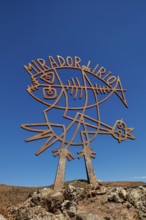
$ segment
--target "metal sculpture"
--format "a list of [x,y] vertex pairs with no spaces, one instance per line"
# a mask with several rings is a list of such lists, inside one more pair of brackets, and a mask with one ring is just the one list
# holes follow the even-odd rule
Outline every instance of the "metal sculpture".
[[[74,59],[69,56],[65,59],[57,55],[56,60],[51,56],[48,57],[50,65],[46,64],[45,59],[40,59],[34,60],[26,66],[24,66],[30,76],[33,84],[27,88],[29,94],[38,101],[47,106],[47,108],[43,111],[45,119],[45,122],[32,124],[23,124],[22,128],[32,132],[37,132],[37,134],[25,140],[26,141],[32,141],[40,139],[47,139],[41,148],[37,151],[36,155],[38,155],[47,149],[58,141],[61,143],[60,148],[53,150],[54,156],[59,156],[59,161],[54,188],[56,190],[62,188],[64,184],[66,158],[70,160],[75,158],[73,154],[69,151],[69,146],[82,146],[83,148],[78,154],[79,159],[84,155],[88,180],[95,187],[98,183],[91,161],[91,158],[95,158],[95,152],[89,147],[91,142],[100,134],[111,134],[119,143],[127,139],[136,139],[131,133],[134,128],[128,128],[124,121],[121,119],[116,121],[114,125],[110,126],[100,121],[100,113],[99,106],[107,100],[115,93],[126,107],[128,107],[125,97],[125,90],[123,88],[119,77],[112,76],[112,72],[107,72],[104,67],[99,67],[98,63],[93,70],[90,66],[90,60],[87,65],[88,66],[81,65],[81,59],[77,55]],[[52,112],[55,116],[55,120],[52,116]]]

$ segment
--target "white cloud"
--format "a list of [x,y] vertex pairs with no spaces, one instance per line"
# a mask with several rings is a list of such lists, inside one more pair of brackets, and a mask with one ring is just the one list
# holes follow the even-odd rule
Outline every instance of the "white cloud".
[[138,177],[134,177],[134,179],[146,179],[146,176],[140,176]]

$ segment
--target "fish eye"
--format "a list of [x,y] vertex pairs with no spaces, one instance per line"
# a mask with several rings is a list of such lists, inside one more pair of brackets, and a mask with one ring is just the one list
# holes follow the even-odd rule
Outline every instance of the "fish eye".
[[40,78],[41,79],[49,84],[53,84],[55,79],[55,75],[54,72],[45,72],[47,73],[43,73]]
[[117,128],[122,128],[123,126],[124,125],[120,122],[118,122],[117,126],[119,127]]
[[52,95],[53,93],[54,92],[50,89],[48,92],[49,95]]
[[43,88],[43,95],[45,99],[55,99],[57,96],[57,90],[54,88],[48,87],[50,88]]

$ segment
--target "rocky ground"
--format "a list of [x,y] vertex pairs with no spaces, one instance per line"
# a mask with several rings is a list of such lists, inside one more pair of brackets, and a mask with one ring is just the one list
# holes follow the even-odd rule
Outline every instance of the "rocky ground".
[[9,207],[17,206],[19,204],[23,202],[28,198],[29,194],[41,188],[31,187],[25,187],[11,186],[3,184],[0,184],[0,220],[2,219],[2,215],[7,218],[8,212]]
[[[8,220],[75,220],[146,220],[146,183],[141,183],[119,182],[109,183],[101,182],[100,185],[94,188],[85,181],[73,181],[65,184],[64,189],[54,192],[52,188],[49,187],[40,189],[32,188],[27,189],[22,187],[17,195],[13,195],[9,192],[9,196],[11,194],[11,200],[6,207],[6,202],[0,202],[0,213]],[[2,187],[0,187],[0,198],[2,194]],[[8,194],[4,196],[9,198]],[[5,212],[3,206],[5,203]],[[22,195],[21,196],[21,191],[22,190]],[[12,197],[15,196],[15,199]]]

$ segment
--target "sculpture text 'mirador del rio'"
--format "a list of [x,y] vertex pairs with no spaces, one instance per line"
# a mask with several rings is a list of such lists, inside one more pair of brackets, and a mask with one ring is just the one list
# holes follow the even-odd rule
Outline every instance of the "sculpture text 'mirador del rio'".
[[85,157],[86,168],[89,183],[95,186],[98,182],[91,162],[91,158],[95,158],[95,153],[90,147],[90,143],[100,134],[109,134],[120,142],[121,142],[127,139],[135,139],[131,132],[134,128],[128,128],[122,119],[116,121],[112,127],[101,121],[100,112],[100,106],[114,94],[120,99],[127,108],[127,103],[125,97],[125,89],[123,89],[119,76],[113,76],[111,72],[107,72],[105,68],[101,67],[97,64],[94,68],[90,68],[90,61],[88,61],[87,65],[81,65],[81,59],[76,56],[73,58],[69,56],[65,58],[58,56],[55,59],[50,55],[47,62],[43,59],[37,59],[26,65],[24,67],[31,77],[32,85],[28,86],[27,91],[36,100],[45,105],[43,113],[44,115],[45,121],[41,123],[23,124],[22,128],[36,133],[35,135],[25,140],[30,141],[41,139],[45,139],[44,143],[36,153],[38,155],[57,142],[61,143],[59,149],[53,149],[54,156],[59,156],[59,161],[54,188],[56,190],[62,188],[64,184],[66,158],[69,160],[74,159],[74,155],[70,151],[69,146],[82,146],[82,150],[77,154],[79,154],[78,158]]

